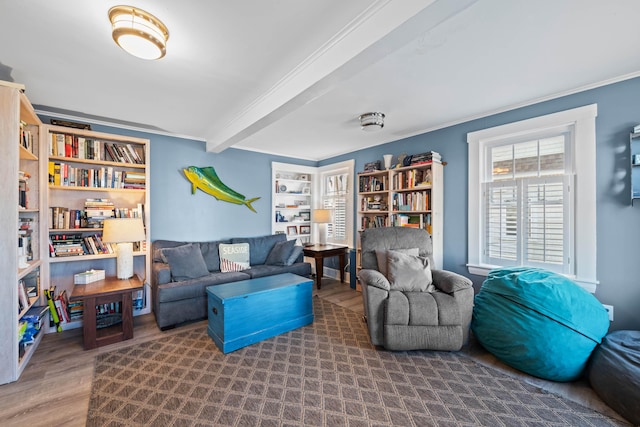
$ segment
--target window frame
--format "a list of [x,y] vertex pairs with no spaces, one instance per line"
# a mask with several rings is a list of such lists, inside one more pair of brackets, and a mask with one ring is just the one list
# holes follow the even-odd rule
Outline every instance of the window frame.
[[332,199],[337,196],[327,195],[325,191],[326,177],[334,175],[347,174],[347,193],[341,196],[345,199],[345,238],[341,240],[334,239],[333,233],[327,237],[327,243],[346,245],[353,248],[354,224],[353,212],[354,208],[354,198],[355,160],[348,160],[319,167],[317,172],[319,188],[316,194],[318,194],[317,209],[324,209],[325,203],[325,199]]
[[573,245],[571,249],[573,271],[564,274],[590,292],[595,292],[597,286],[596,265],[596,135],[595,122],[597,115],[597,103],[585,106],[472,132],[467,134],[468,152],[468,270],[471,274],[486,276],[490,270],[499,266],[482,263],[483,237],[484,232],[481,219],[483,208],[482,186],[487,175],[487,147],[504,140],[530,137],[534,138],[557,129],[560,134],[564,128],[571,131],[568,173],[572,175],[574,184],[570,189],[574,208],[569,217],[571,224],[569,231],[572,235]]

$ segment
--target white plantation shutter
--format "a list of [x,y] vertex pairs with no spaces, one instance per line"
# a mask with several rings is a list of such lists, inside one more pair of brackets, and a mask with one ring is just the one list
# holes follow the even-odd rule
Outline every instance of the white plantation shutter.
[[327,225],[327,240],[331,243],[353,246],[353,202],[354,160],[346,161],[321,167],[319,176],[320,190],[320,196],[319,204],[321,208],[331,210],[332,214],[332,222]]
[[569,136],[566,132],[542,138],[525,140],[514,143],[503,143],[487,146],[488,180],[483,184],[484,234],[483,262],[492,265],[511,266],[524,265],[544,268],[562,273],[571,272],[569,215],[571,211],[569,176],[566,172],[565,152]]
[[324,209],[328,209],[332,211],[332,222],[327,225],[327,236],[332,242],[336,243],[345,241],[347,236],[347,197],[349,193],[349,176],[344,172],[339,174],[325,175],[325,183],[322,203]]
[[565,175],[541,178],[529,178],[484,184],[485,216],[485,243],[484,254],[486,263],[505,266],[522,265],[535,266],[563,273],[570,270],[568,216],[571,211],[569,192],[570,186],[570,177]]
[[515,181],[485,184],[485,255],[489,263],[499,263],[503,265],[515,265],[518,258],[519,215],[518,210],[518,187]]

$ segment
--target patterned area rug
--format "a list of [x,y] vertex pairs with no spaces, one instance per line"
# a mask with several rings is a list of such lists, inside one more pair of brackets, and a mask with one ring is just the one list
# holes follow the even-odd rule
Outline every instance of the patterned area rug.
[[616,420],[483,366],[461,354],[445,352],[390,352],[372,348],[361,315],[314,297],[315,323],[224,355],[208,336],[205,328],[176,333],[159,340],[139,344],[98,356],[88,412],[87,426],[118,426],[141,425],[168,426],[446,426],[602,426],[625,425]]

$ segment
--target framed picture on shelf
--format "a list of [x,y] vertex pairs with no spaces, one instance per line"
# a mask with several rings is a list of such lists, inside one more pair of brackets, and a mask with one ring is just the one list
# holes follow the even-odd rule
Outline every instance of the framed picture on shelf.
[[300,228],[300,233],[301,235],[310,234],[311,230],[311,227],[308,225],[301,225]]
[[297,226],[293,225],[295,226],[287,226],[287,235],[289,236],[293,236],[298,234]]
[[310,221],[310,212],[308,211],[302,211],[304,212],[300,212],[300,215],[301,221]]

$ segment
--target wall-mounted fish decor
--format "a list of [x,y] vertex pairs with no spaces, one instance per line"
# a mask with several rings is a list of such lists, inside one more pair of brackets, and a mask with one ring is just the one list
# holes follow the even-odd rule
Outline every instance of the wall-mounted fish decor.
[[231,189],[222,182],[217,175],[216,171],[212,166],[201,168],[193,166],[189,166],[188,168],[184,168],[183,171],[186,177],[192,184],[192,194],[196,194],[196,189],[199,188],[204,192],[220,200],[235,204],[246,205],[252,212],[257,212],[250,204],[261,197],[258,197],[246,200],[245,196]]

